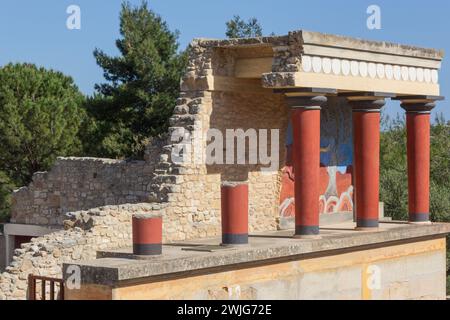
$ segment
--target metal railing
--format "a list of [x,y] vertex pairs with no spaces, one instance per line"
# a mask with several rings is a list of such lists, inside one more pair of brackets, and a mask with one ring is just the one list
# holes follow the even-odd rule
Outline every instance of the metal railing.
[[[30,274],[28,277],[28,300],[64,300],[64,282],[62,279],[50,278],[51,277],[38,276]],[[38,282],[41,284],[38,287]]]

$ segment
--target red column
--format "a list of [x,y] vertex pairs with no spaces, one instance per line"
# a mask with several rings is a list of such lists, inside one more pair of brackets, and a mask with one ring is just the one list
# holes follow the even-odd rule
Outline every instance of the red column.
[[379,224],[379,184],[380,122],[380,111],[385,103],[384,99],[380,100],[368,101],[350,101],[353,108],[353,133],[354,155],[354,170],[355,200],[357,229],[361,230],[378,228]]
[[133,254],[138,255],[146,256],[147,255],[160,255],[162,252],[162,218],[160,214],[154,214],[147,213],[143,214],[137,214],[132,217],[132,228],[133,250]]
[[320,114],[321,106],[326,103],[327,99],[325,96],[316,96],[312,97],[291,97],[287,99],[288,103],[291,108],[291,118],[293,130],[293,166],[295,177],[295,224],[296,228],[295,233],[295,237],[317,237],[319,234],[319,201],[320,139]]
[[224,182],[221,187],[221,208],[222,230],[222,245],[239,245],[248,243],[248,183],[228,182]]
[[430,112],[435,107],[435,103],[415,103],[413,104],[403,103],[402,106],[406,111],[407,131],[407,147],[408,169],[408,186],[409,208],[409,221],[412,223],[426,223],[430,221],[429,204],[430,172]]

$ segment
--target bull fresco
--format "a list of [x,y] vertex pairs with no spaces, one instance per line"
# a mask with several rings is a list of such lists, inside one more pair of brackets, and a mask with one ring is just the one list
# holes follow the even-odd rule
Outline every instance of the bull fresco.
[[[353,212],[353,206],[352,162],[353,158],[352,137],[352,116],[351,109],[347,104],[345,100],[340,98],[330,98],[327,106],[322,108],[321,117],[321,139],[320,196],[318,200],[320,204],[320,214],[328,214],[346,212]],[[280,216],[283,218],[295,217],[294,187],[295,175],[292,165],[292,146],[293,142],[292,131],[292,126],[289,125],[286,138],[286,149],[287,147],[285,166],[282,171],[282,184],[280,198]]]

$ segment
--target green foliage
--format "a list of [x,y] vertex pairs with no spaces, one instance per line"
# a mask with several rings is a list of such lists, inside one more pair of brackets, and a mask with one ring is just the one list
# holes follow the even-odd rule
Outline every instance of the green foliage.
[[[384,116],[382,120],[383,131],[381,135],[380,166],[380,195],[381,199],[385,204],[385,211],[386,215],[401,220],[406,220],[408,215],[407,161],[406,148],[406,135],[405,122],[403,118],[390,119]],[[431,127],[430,193],[430,211],[432,220],[437,221],[446,222],[450,221],[450,139],[450,123],[446,123],[440,115]]]
[[[383,132],[381,133],[380,168],[380,195],[381,199],[385,204],[385,214],[397,220],[408,220],[408,214],[407,160],[406,151],[406,132],[404,119],[398,117],[392,120],[387,117],[382,117]],[[450,122],[446,123],[442,116],[438,116],[431,127],[431,148],[430,171],[430,211],[432,220],[438,222],[450,222]],[[450,250],[447,254],[447,265],[447,290],[450,294]]]
[[229,38],[240,38],[261,37],[262,35],[262,28],[260,24],[256,18],[251,18],[246,22],[241,19],[239,15],[235,15],[230,21],[226,22],[226,28],[227,26],[226,35]]
[[383,131],[380,137],[380,197],[384,203],[385,215],[391,217],[396,220],[407,220],[408,216],[408,201],[407,178],[406,170],[407,164],[406,141],[406,132],[404,119],[397,116],[397,119],[391,119],[387,116],[383,116],[382,121],[382,125]]
[[447,294],[450,294],[450,276],[447,276]]
[[433,221],[450,222],[450,138],[450,123],[445,121],[442,115],[436,118],[431,130],[431,165],[430,208]]
[[11,198],[11,194],[14,188],[14,187],[11,181],[7,176],[6,174],[0,171],[0,224],[1,222],[5,222],[8,220],[9,214],[10,204]]
[[85,152],[91,155],[113,157],[136,156],[142,151],[145,140],[166,131],[168,126],[168,120],[171,115],[177,98],[179,94],[179,83],[187,62],[187,53],[178,53],[178,32],[171,32],[164,21],[147,7],[147,3],[143,2],[139,7],[133,7],[128,3],[123,3],[120,15],[120,30],[121,38],[116,41],[116,45],[120,52],[119,56],[109,56],[98,48],[93,52],[98,64],[104,71],[105,83],[96,85],[97,95],[87,100],[86,109],[92,118],[84,123],[84,127],[92,139],[84,137],[85,145]]
[[83,112],[80,106],[84,98],[73,82],[72,78],[66,76],[61,73],[37,67],[31,64],[8,64],[0,69],[0,146],[0,169],[15,185],[24,185],[29,182],[33,173],[37,171],[47,170],[58,156],[76,154],[80,149],[80,143],[77,135],[81,121],[83,117]]

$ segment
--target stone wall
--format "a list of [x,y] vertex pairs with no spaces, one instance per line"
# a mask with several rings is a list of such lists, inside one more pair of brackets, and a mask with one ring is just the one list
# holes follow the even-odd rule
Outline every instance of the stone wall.
[[61,225],[64,218],[64,213],[109,205],[132,203],[147,202],[149,197],[150,188],[157,159],[154,151],[149,146],[145,161],[132,161],[90,158],[59,158],[49,172],[39,172],[34,174],[31,184],[14,192],[13,199],[11,222],[16,223],[44,225]]
[[[196,162],[194,154],[198,151],[202,152],[206,141],[193,139],[198,131],[203,132],[207,116],[212,110],[212,100],[211,93],[204,92],[189,92],[183,93],[177,104],[170,122],[171,126],[169,130],[171,135],[168,141],[169,145],[164,149],[170,151],[167,155],[170,166],[155,179],[156,192],[161,194],[159,201],[168,202],[164,227],[170,235],[170,241],[174,241],[214,236],[220,233],[220,174],[208,174],[206,166],[201,162]],[[174,156],[181,159],[174,160]],[[180,135],[185,138],[178,138]]]
[[[220,185],[222,181],[237,180],[249,181],[250,231],[274,230],[279,226],[282,171],[286,161],[286,134],[288,125],[289,111],[285,106],[282,95],[273,94],[271,90],[248,90],[239,86],[239,81],[233,77],[235,59],[272,54],[272,47],[268,44],[260,48],[251,46],[238,49],[231,47],[215,47],[207,40],[196,40],[191,45],[189,64],[181,85],[181,93],[169,122],[170,126],[168,134],[148,145],[145,161],[121,161],[105,159],[79,158],[60,158],[52,169],[45,173],[36,173],[31,184],[15,192],[13,198],[12,222],[17,223],[49,225],[61,225],[64,219],[64,213],[103,206],[145,202],[169,203],[164,223],[171,236],[168,240],[173,241],[212,236],[220,234]],[[279,129],[279,166],[270,172],[261,172],[261,165],[206,165],[205,161],[196,162],[196,154],[204,155],[207,144],[206,133],[208,129],[217,129],[225,135],[226,129],[268,129],[267,146],[270,153],[271,129]],[[210,76],[226,77],[231,90],[224,89],[216,90],[209,87]],[[181,163],[174,160],[172,156],[181,154],[192,158]],[[280,37],[278,45],[282,46],[284,39]]]
[[[266,167],[260,164],[248,164],[249,144],[246,149],[246,165],[230,165],[226,164],[220,165],[208,165],[208,174],[220,174],[222,181],[249,181],[249,221],[250,231],[276,230],[277,226],[281,186],[281,170],[284,166],[285,154],[285,141],[289,115],[289,110],[285,107],[282,95],[253,93],[213,93],[213,110],[210,117],[210,127],[219,130],[226,138],[226,130],[231,130],[241,129],[245,131],[254,129],[258,134],[260,130],[268,130],[267,140],[258,139],[259,146],[266,144],[269,155],[271,148],[271,129],[279,130],[279,135],[277,152],[278,166],[270,172],[263,172],[261,168]],[[225,138],[224,143],[230,142]],[[256,154],[259,150],[253,150]]]
[[42,237],[33,238],[31,243],[23,244],[21,248],[14,251],[13,261],[0,276],[0,300],[9,299],[26,299],[27,293],[27,278],[29,274],[52,277],[62,278],[62,263],[95,259],[97,250],[121,248],[131,246],[131,218],[134,213],[138,213],[159,210],[164,214],[164,209],[161,205],[141,204],[128,204],[130,205],[108,206],[67,214],[64,224],[66,230],[55,232]]

